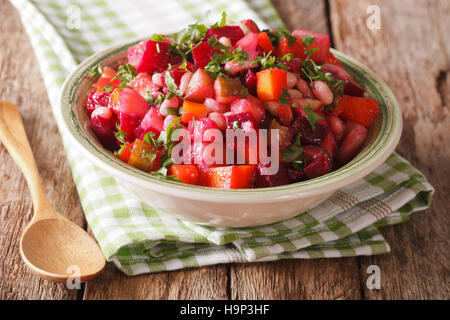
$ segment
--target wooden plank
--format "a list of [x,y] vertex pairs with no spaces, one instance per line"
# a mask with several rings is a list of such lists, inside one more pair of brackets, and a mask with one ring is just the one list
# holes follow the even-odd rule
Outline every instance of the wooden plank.
[[231,272],[231,299],[288,299],[292,300],[297,299],[361,299],[358,267],[356,263],[356,258],[347,258],[345,259],[290,260],[265,263],[257,263],[232,265]]
[[[267,263],[249,264],[239,264],[231,265],[230,272],[230,290],[232,299],[356,299],[361,297],[358,266],[356,258],[341,259],[293,260]],[[327,17],[325,1],[285,0],[271,0],[290,30],[298,28],[327,33]]]
[[195,269],[187,269],[180,271],[165,272],[156,274],[149,274],[131,277],[126,276],[119,271],[113,266],[110,263],[104,273],[97,278],[87,283],[85,288],[84,299],[171,299],[169,300],[182,299],[196,300],[203,299],[227,299],[227,283],[226,266],[222,265]]
[[[449,107],[450,95],[450,81],[449,77],[450,47],[447,34],[450,27],[450,3],[446,1],[372,1],[353,1],[338,0],[330,2],[331,22],[335,45],[339,49],[361,61],[379,74],[387,83],[395,94],[402,109],[404,118],[404,132],[397,151],[425,173],[436,190],[431,209],[414,215],[409,223],[381,229],[392,248],[392,253],[380,256],[359,258],[361,269],[361,283],[364,288],[364,297],[372,299],[428,299],[433,298],[448,299],[450,295],[448,282],[449,274],[449,203],[450,191],[448,187],[450,179],[450,137],[449,133],[450,121]],[[369,290],[364,285],[367,265],[379,264],[382,274],[381,290]],[[373,33],[366,27],[367,7],[374,4],[379,6],[381,13],[381,29]]]
[[[10,100],[18,106],[23,117],[25,126],[47,194],[52,203],[71,220],[81,225],[85,224],[78,198],[55,122],[52,116],[47,94],[28,38],[23,28],[18,14],[12,5],[6,0],[0,0],[0,71],[0,81],[2,85],[0,93],[0,99]],[[38,278],[27,269],[21,260],[19,252],[19,241],[21,232],[30,220],[32,213],[32,204],[26,183],[20,171],[8,154],[4,147],[0,145],[0,211],[0,256],[4,257],[0,261],[0,299],[75,299],[77,295],[77,290],[69,290],[63,285],[57,285],[51,282]]]
[[271,0],[273,5],[289,30],[298,29],[306,29],[321,33],[328,33],[328,27],[326,11],[326,1],[302,0]]

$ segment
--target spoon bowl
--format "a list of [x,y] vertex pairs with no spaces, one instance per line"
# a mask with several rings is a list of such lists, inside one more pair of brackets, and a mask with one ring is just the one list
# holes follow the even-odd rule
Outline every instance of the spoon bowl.
[[80,227],[66,219],[62,218],[51,218],[39,220],[29,225],[24,232],[21,238],[20,245],[21,256],[28,267],[34,272],[44,278],[60,282],[65,282],[69,276],[78,276],[81,282],[86,281],[98,275],[103,269],[105,265],[105,260],[103,254],[95,241]]

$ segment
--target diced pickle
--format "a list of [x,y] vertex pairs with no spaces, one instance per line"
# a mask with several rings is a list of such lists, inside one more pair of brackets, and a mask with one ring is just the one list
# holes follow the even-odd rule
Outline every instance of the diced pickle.
[[154,146],[143,141],[137,139],[134,144],[128,163],[129,164],[137,168],[148,172],[155,169],[158,159],[159,161],[158,153],[158,149]]

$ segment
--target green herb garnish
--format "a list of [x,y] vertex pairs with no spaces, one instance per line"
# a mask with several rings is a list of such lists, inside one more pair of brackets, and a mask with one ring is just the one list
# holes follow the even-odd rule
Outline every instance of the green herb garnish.
[[102,90],[105,92],[112,92],[110,91],[114,90],[114,88],[111,84],[107,83],[109,84],[106,84]]
[[96,65],[96,66],[90,69],[89,68],[88,75],[88,76],[93,78],[97,76],[98,75],[102,76],[103,70],[101,66],[102,65]]
[[316,127],[316,125],[315,127],[316,122],[322,119],[323,119],[323,117],[313,111],[313,107],[309,104],[307,105],[302,107],[302,108],[306,113],[306,118],[314,131]]
[[125,138],[127,135],[128,134],[123,131],[118,123],[116,123],[117,132],[114,133],[115,136],[118,141],[122,143],[120,144],[124,144],[126,143]]
[[293,164],[294,168],[297,170],[301,169],[300,167],[303,163],[303,159],[300,158],[303,153],[303,149],[301,146],[301,136],[299,133],[292,144],[279,152],[282,154],[282,159],[284,162]]
[[283,105],[289,106],[290,104],[289,100],[291,97],[287,89],[286,88],[282,88],[282,93],[279,97],[279,103]]

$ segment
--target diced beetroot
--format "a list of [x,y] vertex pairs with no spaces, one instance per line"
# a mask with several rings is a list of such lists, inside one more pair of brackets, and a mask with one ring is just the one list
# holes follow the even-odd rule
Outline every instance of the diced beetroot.
[[292,168],[287,168],[286,171],[287,171],[287,175],[291,184],[297,182],[302,181],[305,179],[305,175],[303,171],[296,170]]
[[198,141],[203,141],[203,137],[208,129],[218,129],[216,123],[212,120],[208,118],[201,118],[199,119],[195,119],[195,121],[190,121],[188,126],[188,130],[190,131],[192,139]]
[[[134,142],[135,136],[135,128],[139,128],[140,119],[130,115],[123,113],[119,113],[119,124],[122,131],[126,133],[125,140],[130,143]],[[138,134],[139,138],[140,134]]]
[[114,132],[116,130],[115,125],[116,117],[112,111],[106,107],[98,107],[92,114],[90,125],[92,129],[101,143],[104,147],[110,150],[114,150],[118,147]]
[[256,94],[256,90],[257,80],[256,74],[253,70],[249,69],[244,71],[241,74],[241,81],[244,86],[250,90],[248,91],[255,95]]
[[160,72],[166,69],[169,61],[170,45],[168,42],[160,42],[149,40],[143,41],[134,46],[133,46],[128,49],[128,63],[135,67],[137,72],[147,72],[151,73],[156,72]]
[[169,56],[169,63],[172,65],[174,65],[182,63],[182,57],[180,55],[176,54],[173,54]]
[[321,156],[319,159],[305,167],[304,170],[305,175],[308,179],[312,179],[321,176],[330,172],[331,170],[330,163],[325,156]]
[[197,68],[204,68],[211,60],[215,52],[219,52],[220,51],[213,48],[205,41],[198,46],[192,50],[192,56],[194,63]]
[[216,167],[213,165],[209,165],[205,163],[201,163],[196,165],[199,172],[199,177],[197,183],[202,186],[207,186],[208,180],[208,169],[212,167]]
[[255,125],[259,123],[264,116],[265,112],[265,109],[261,105],[253,103],[248,99],[244,99],[235,100],[231,105],[231,112],[236,114],[246,112],[251,112],[255,121],[254,123]]
[[289,178],[286,171],[286,168],[280,163],[279,169],[277,173],[272,175],[267,175],[263,174],[268,171],[267,170],[270,164],[265,164],[259,163],[257,167],[255,186],[259,188],[268,187],[272,187],[284,185],[289,183]]
[[214,79],[212,79],[208,72],[203,69],[198,69],[192,76],[189,82],[185,100],[201,103],[204,102],[206,98],[212,98],[214,95]]
[[139,73],[136,77],[129,82],[129,87],[134,88],[141,96],[145,95],[147,91],[152,92],[156,92],[159,88],[159,86],[153,83],[152,78],[148,73],[142,72],[144,73]]
[[298,73],[301,74],[302,62],[303,61],[299,58],[293,58],[289,61],[284,60],[280,61],[285,65],[289,67],[289,71],[294,73]]
[[259,29],[257,25],[254,21],[250,19],[245,19],[247,20],[241,20],[240,23],[246,26],[251,32],[255,32],[255,33],[259,32]]
[[332,133],[330,131],[323,141],[321,145],[321,147],[327,150],[331,158],[334,159],[336,150],[336,142],[333,134]]
[[140,133],[139,138],[143,138],[143,136],[147,133],[151,131],[155,133],[157,137],[163,129],[164,120],[162,116],[156,108],[150,108],[150,109],[146,114],[142,120],[140,126],[141,130],[142,129]]
[[304,172],[308,179],[312,179],[318,177],[327,173],[331,171],[331,160],[326,150],[322,148],[314,146],[305,146],[303,149],[303,154],[305,161],[306,167],[305,165]]
[[294,121],[290,127],[291,134],[295,137],[300,133],[301,135],[301,139],[304,144],[313,144],[320,145],[325,138],[328,134],[329,130],[328,126],[318,122],[315,123],[315,130],[313,130],[306,117],[299,115]]
[[234,123],[237,121],[240,126],[241,129],[248,128],[249,128],[248,123],[252,123],[251,124],[254,128],[256,123],[253,114],[249,111],[245,111],[247,112],[233,113],[229,113],[225,114],[225,117],[228,129],[234,129]]
[[305,49],[311,50],[314,48],[319,48],[315,53],[311,55],[311,59],[316,62],[325,62],[327,58],[330,47],[330,40],[329,35],[325,34],[321,34],[306,30],[294,30],[291,35],[297,36],[300,42],[303,36],[309,34],[314,35],[314,39],[312,44]]
[[221,26],[223,27],[212,28],[207,30],[206,37],[207,40],[213,36],[215,36],[218,40],[223,37],[226,37],[230,39],[233,45],[239,40],[244,37],[244,34],[242,30],[239,26]]
[[142,118],[146,114],[149,109],[149,105],[146,101],[136,90],[128,88],[123,88],[119,111],[132,117],[138,118]]
[[270,126],[273,119],[273,117],[270,113],[266,111],[261,121],[259,122],[258,127],[260,129],[269,129]]
[[352,80],[345,80],[344,90],[344,94],[357,97],[362,97],[366,91],[363,89],[357,84]]
[[89,94],[87,102],[87,109],[90,115],[96,108],[101,107],[108,107],[109,100],[110,96],[110,93],[104,92],[96,92],[94,91]]
[[341,144],[337,156],[337,162],[342,165],[348,162],[356,156],[364,142],[366,138],[367,134],[367,129],[362,125],[355,122],[348,122],[349,130]]

